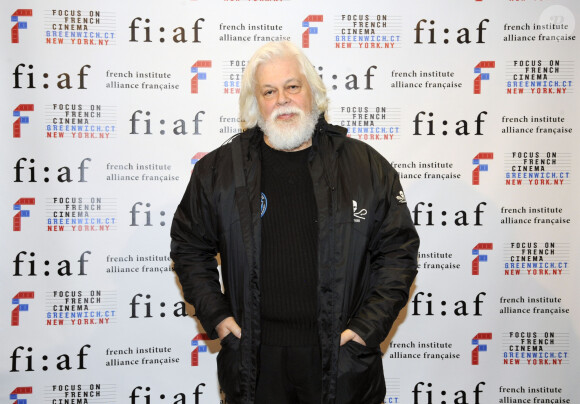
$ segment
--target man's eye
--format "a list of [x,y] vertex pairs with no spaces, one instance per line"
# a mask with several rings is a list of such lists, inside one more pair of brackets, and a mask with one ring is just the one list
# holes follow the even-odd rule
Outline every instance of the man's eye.
[[290,93],[296,93],[300,91],[301,87],[302,86],[296,85],[291,85],[287,88]]

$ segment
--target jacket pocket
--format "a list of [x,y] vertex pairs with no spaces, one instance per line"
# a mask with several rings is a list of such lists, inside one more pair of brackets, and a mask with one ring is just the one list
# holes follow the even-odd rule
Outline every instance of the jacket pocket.
[[386,392],[383,370],[381,352],[379,347],[367,347],[354,341],[350,341],[340,347],[338,363],[338,376],[337,385],[336,404],[378,404],[383,402]]
[[217,360],[218,380],[221,388],[224,392],[226,396],[226,400],[228,404],[238,403],[241,398],[240,385],[240,377],[239,373],[240,365],[240,357],[241,353],[240,348],[240,339],[236,337],[233,333],[229,333],[224,339],[220,341],[221,349],[217,356]]

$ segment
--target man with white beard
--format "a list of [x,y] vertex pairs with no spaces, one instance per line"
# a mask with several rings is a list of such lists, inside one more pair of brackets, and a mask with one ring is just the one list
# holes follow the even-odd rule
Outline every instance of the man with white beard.
[[[325,118],[328,102],[323,82],[301,50],[288,41],[265,44],[252,56],[243,75],[240,99],[240,115],[247,129],[227,144],[210,153],[197,163],[189,184],[174,217],[171,232],[171,256],[186,299],[195,306],[197,316],[210,338],[220,338],[222,348],[218,356],[218,378],[228,403],[270,403],[379,404],[385,398],[385,385],[380,348],[399,312],[406,304],[416,271],[419,240],[409,213],[397,173],[386,160],[367,144],[347,137],[345,129],[328,123]],[[223,291],[215,257],[220,253]]]

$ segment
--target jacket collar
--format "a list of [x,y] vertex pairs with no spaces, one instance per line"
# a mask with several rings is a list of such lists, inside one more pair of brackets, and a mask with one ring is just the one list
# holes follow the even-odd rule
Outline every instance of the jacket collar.
[[330,147],[333,151],[337,152],[341,149],[347,134],[347,129],[343,127],[331,124],[326,121],[324,113],[321,113],[318,119],[313,136],[313,149],[316,153],[320,147]]

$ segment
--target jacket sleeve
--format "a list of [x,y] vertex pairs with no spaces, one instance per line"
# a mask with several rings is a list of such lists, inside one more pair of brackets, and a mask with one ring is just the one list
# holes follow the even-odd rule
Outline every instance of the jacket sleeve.
[[232,315],[228,301],[222,292],[218,273],[216,256],[218,252],[217,221],[211,202],[211,168],[207,166],[209,155],[197,163],[182,199],[176,210],[171,227],[171,251],[170,255],[174,264],[174,270],[177,274],[182,287],[185,300],[193,305],[197,316],[207,334],[213,339],[217,338],[216,325],[225,318]]
[[419,238],[412,220],[399,179],[398,173],[385,161],[386,165],[383,169],[379,198],[375,211],[375,221],[369,244],[370,264],[371,273],[370,278],[370,289],[365,301],[354,317],[349,322],[348,327],[357,333],[365,342],[369,346],[378,346],[387,336],[399,312],[406,304],[409,297],[409,291],[417,272],[417,260],[419,244]]

